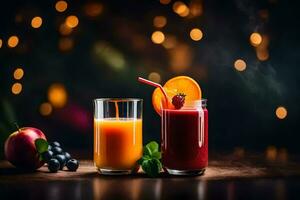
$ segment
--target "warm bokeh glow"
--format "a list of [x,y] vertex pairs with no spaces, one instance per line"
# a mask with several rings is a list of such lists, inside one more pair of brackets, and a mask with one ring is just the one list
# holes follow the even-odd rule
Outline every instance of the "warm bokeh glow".
[[72,39],[70,38],[61,38],[59,41],[59,42],[58,46],[59,50],[64,51],[68,51],[72,49],[74,45],[74,43]]
[[65,36],[71,34],[73,30],[73,29],[68,26],[64,23],[60,25],[59,30],[60,34]]
[[162,16],[156,16],[153,20],[153,25],[158,28],[160,28],[164,27],[167,23],[167,21],[166,17]]
[[74,27],[78,26],[79,22],[78,18],[74,15],[69,16],[67,17],[65,22],[67,26],[71,28],[76,28]]
[[178,14],[179,16],[184,17],[188,16],[190,11],[189,10],[189,9],[186,4],[180,1],[176,1],[173,5],[173,7],[172,7],[174,12]]
[[277,148],[274,146],[268,146],[266,150],[266,159],[269,161],[275,161],[277,157]]
[[3,43],[2,39],[0,39],[0,49],[2,47]]
[[160,31],[155,31],[155,33],[154,31],[151,37],[151,38],[153,42],[153,43],[158,44],[160,44],[164,42],[165,38],[164,34]]
[[14,72],[14,74],[13,75],[16,80],[20,80],[24,75],[24,72],[22,68],[17,68]]
[[9,38],[7,42],[8,47],[13,48],[17,46],[19,42],[19,38],[15,35],[14,35],[10,37]]
[[287,116],[287,109],[285,107],[281,106],[276,109],[276,114],[277,118],[282,119],[286,118]]
[[84,7],[84,11],[87,16],[91,17],[95,17],[100,15],[103,11],[103,5],[101,3],[97,2],[89,2],[91,3],[87,3]]
[[67,102],[67,92],[64,86],[65,85],[60,84],[56,83],[58,84],[53,84],[49,87],[48,92],[48,99],[51,104],[56,108],[60,108],[64,107]]
[[278,151],[278,156],[277,157],[278,161],[283,162],[287,162],[288,160],[288,153],[287,149],[283,148],[280,148]]
[[237,71],[244,71],[246,68],[246,62],[244,60],[240,59],[239,59],[234,62],[234,66]]
[[160,3],[166,5],[170,3],[172,1],[170,0],[160,0]]
[[179,73],[183,73],[184,72],[190,67],[191,67],[193,55],[193,52],[190,46],[184,43],[177,42],[176,47],[177,48],[173,48],[168,51],[169,53],[170,60],[169,63],[171,68],[173,72]]
[[63,12],[67,9],[68,5],[66,1],[60,0],[62,1],[58,1],[55,5],[55,9],[59,12]]
[[51,104],[47,102],[43,103],[40,105],[40,106],[39,110],[41,115],[46,116],[50,115],[51,114],[53,109]]
[[250,37],[250,43],[254,46],[256,47],[257,46],[261,44],[263,39],[262,38],[262,37],[259,33],[255,32],[251,34]]
[[42,18],[38,16],[34,17],[31,21],[31,25],[33,28],[37,28],[41,27],[42,23]]
[[190,5],[190,12],[193,17],[197,17],[202,15],[203,13],[203,7],[201,3],[197,1],[192,1]]
[[177,40],[175,36],[171,35],[167,35],[165,38],[164,42],[161,44],[167,49],[171,49],[175,47],[177,43]]
[[268,60],[270,55],[269,54],[268,45],[269,47],[269,37],[267,35],[263,35],[262,38],[262,42],[257,46],[256,47],[256,55],[258,59],[258,60],[263,61],[264,61]]
[[201,30],[197,28],[195,28],[190,31],[190,36],[192,40],[197,41],[201,40],[203,36],[203,34]]
[[148,79],[154,82],[159,83],[161,82],[161,77],[159,73],[155,72],[152,72],[148,75]]
[[268,60],[269,56],[269,53],[267,49],[261,49],[257,48],[256,50],[256,54],[257,58],[261,61],[265,61]]
[[22,84],[20,83],[15,83],[12,85],[11,92],[16,95],[17,95],[21,93],[22,89]]

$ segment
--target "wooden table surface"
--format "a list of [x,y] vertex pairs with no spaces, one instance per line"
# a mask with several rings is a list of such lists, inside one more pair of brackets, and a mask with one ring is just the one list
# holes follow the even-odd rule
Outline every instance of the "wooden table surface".
[[0,199],[72,199],[172,199],[176,198],[195,199],[283,199],[290,199],[299,196],[300,182],[300,162],[286,162],[282,163],[270,162],[266,162],[256,158],[239,160],[228,157],[224,157],[210,161],[209,166],[203,176],[189,177],[184,177],[170,176],[163,172],[159,178],[149,178],[144,173],[139,173],[135,175],[119,176],[106,176],[98,174],[93,165],[92,161],[84,160],[80,160],[80,167],[77,172],[61,171],[57,173],[49,173],[45,166],[41,168],[36,172],[23,172],[13,168],[7,161],[0,161]]

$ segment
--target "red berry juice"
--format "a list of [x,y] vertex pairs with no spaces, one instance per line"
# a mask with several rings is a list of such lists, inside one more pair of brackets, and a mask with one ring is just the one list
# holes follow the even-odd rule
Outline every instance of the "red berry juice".
[[208,164],[208,111],[206,108],[206,100],[194,101],[192,105],[185,106],[179,110],[169,109],[162,109],[162,139],[161,144],[163,164],[170,174],[179,175],[198,175],[203,173]]

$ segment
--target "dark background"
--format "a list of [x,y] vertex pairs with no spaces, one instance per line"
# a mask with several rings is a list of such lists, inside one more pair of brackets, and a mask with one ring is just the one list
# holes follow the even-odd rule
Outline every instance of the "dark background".
[[[200,84],[204,97],[208,99],[209,121],[209,143],[211,151],[231,151],[237,147],[250,151],[263,152],[268,146],[273,145],[277,148],[283,148],[292,153],[299,153],[299,143],[300,135],[297,122],[299,122],[299,47],[299,8],[296,3],[284,0],[270,0],[262,1],[239,0],[223,1],[219,0],[183,1],[192,10],[193,5],[202,6],[203,12],[194,16],[181,17],[172,10],[175,0],[164,6],[158,0],[138,1],[111,1],[107,0],[97,1],[67,1],[69,7],[63,12],[56,12],[55,7],[56,1],[51,0],[37,1],[21,1],[11,0],[2,2],[0,9],[0,37],[3,43],[0,49],[0,140],[1,148],[6,137],[14,130],[13,122],[17,122],[21,126],[32,126],[43,130],[50,141],[58,140],[68,148],[91,153],[93,146],[93,99],[99,97],[136,97],[144,99],[144,142],[159,140],[160,130],[160,118],[152,108],[151,99],[153,88],[136,82],[138,75],[147,78],[151,72],[159,73],[162,83],[177,75],[191,76]],[[54,108],[49,115],[45,116],[40,114],[40,105],[48,101],[48,91],[52,84],[57,84],[67,92],[67,102],[62,108]],[[270,41],[267,47],[269,58],[261,60],[256,56],[256,48],[250,44],[249,37],[254,32],[258,32]],[[160,44],[154,44],[151,40],[151,34],[157,30],[163,31],[167,38],[171,35],[177,41],[174,47],[169,50]],[[62,35],[58,29],[69,15],[77,15],[79,22],[70,35]],[[190,30],[196,27],[203,31],[203,38],[199,41],[193,41],[189,35]],[[165,16],[168,23],[162,28],[153,27],[154,16]],[[284,106],[288,112],[287,117],[282,120],[276,117],[275,111],[278,106]],[[238,59],[243,59],[247,65],[246,70],[241,72],[234,69],[234,62]],[[42,26],[37,29],[31,27],[30,22],[35,15],[43,18]],[[7,41],[11,35],[17,35],[20,41],[15,48],[8,48]],[[18,81],[23,87],[20,94],[14,95],[11,90],[12,85]],[[20,80],[15,80],[13,74],[15,69],[21,67],[24,71],[24,77]],[[97,8],[96,16],[89,16],[91,5]],[[65,40],[70,45],[62,50],[62,46]]]

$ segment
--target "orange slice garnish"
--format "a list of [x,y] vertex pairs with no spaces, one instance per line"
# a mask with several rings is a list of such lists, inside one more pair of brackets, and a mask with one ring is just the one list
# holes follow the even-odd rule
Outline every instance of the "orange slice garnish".
[[186,94],[185,99],[186,102],[196,100],[201,100],[202,93],[200,87],[197,82],[193,79],[187,76],[179,76],[171,79],[167,81],[163,87],[167,94],[168,98],[168,103],[166,102],[164,97],[162,93],[159,88],[156,88],[153,93],[152,98],[152,103],[155,110],[158,114],[161,114],[161,109],[164,108],[174,109],[174,107],[171,102],[172,102],[172,98],[177,94],[182,93]]

